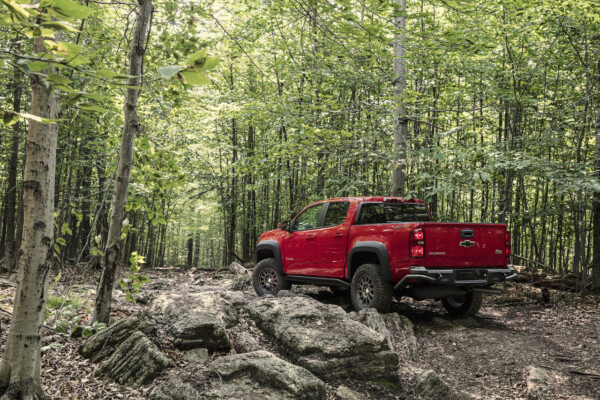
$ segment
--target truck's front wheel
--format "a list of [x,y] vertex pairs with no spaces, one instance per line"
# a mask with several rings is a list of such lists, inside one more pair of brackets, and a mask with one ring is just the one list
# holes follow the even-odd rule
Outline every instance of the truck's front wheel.
[[284,276],[280,272],[276,260],[273,258],[268,258],[258,262],[253,272],[252,278],[254,289],[259,296],[264,296],[268,294],[276,295],[280,290],[289,290],[291,287],[290,283],[284,280]]
[[393,288],[391,283],[384,280],[381,271],[381,267],[376,264],[365,264],[360,266],[352,278],[351,289],[351,298],[353,306],[357,311],[368,308],[374,308],[378,311],[383,313],[388,311],[392,302],[393,292]]
[[442,299],[442,304],[449,314],[453,316],[471,316],[477,313],[481,308],[483,301],[483,294],[478,292],[468,292],[463,296],[453,296]]

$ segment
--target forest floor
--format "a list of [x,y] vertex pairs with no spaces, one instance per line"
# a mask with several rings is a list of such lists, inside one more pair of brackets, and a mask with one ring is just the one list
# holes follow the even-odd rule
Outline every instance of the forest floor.
[[[570,399],[600,399],[600,298],[596,296],[581,297],[572,293],[550,290],[550,302],[544,303],[539,289],[523,283],[507,283],[503,294],[488,296],[480,313],[474,318],[456,320],[446,315],[440,304],[432,301],[418,302],[407,300],[394,304],[391,310],[409,318],[414,324],[417,341],[417,354],[411,362],[400,362],[401,393],[378,393],[376,398],[420,398],[413,391],[415,375],[426,370],[433,370],[462,397],[476,399],[524,399],[533,397],[527,385],[530,368],[535,367],[545,375],[537,398]],[[96,378],[93,373],[97,367],[77,353],[77,348],[83,341],[58,332],[64,325],[68,331],[76,324],[85,324],[91,313],[95,290],[93,283],[99,275],[95,271],[83,277],[78,271],[64,273],[58,282],[52,282],[49,292],[48,314],[43,344],[42,377],[47,399],[146,398],[156,385],[177,374],[201,370],[203,366],[190,365],[179,351],[173,348],[169,337],[161,330],[161,349],[172,361],[172,367],[165,371],[152,383],[139,389],[128,388]],[[201,280],[208,290],[229,290],[233,280],[226,274],[173,268],[146,271],[151,281],[138,297],[138,304],[126,303],[124,293],[116,289],[112,317],[118,319],[144,309],[144,292],[184,293]],[[0,316],[2,320],[0,348],[4,348],[15,289],[6,275],[0,275]],[[314,287],[295,287],[293,291],[301,291],[323,302],[337,304],[351,312],[350,300],[335,297],[326,289]],[[243,313],[239,313],[241,320],[237,329],[256,329]],[[368,393],[369,388],[355,382],[346,382],[361,393]],[[249,300],[256,296],[250,288],[242,293]],[[329,397],[333,399],[335,387],[328,386]],[[59,309],[63,301],[68,307]],[[212,358],[225,354],[212,354]]]

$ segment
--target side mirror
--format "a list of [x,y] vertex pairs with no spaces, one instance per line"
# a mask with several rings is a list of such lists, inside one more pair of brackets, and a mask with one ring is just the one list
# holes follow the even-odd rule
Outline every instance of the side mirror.
[[290,221],[288,220],[283,220],[285,221],[281,221],[280,225],[280,229],[284,231],[290,231]]

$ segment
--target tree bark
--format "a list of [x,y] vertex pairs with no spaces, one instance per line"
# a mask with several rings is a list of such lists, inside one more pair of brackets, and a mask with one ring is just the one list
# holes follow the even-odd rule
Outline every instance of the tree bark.
[[[14,399],[43,399],[44,395],[41,385],[41,344],[50,262],[52,255],[54,229],[53,222],[54,200],[54,189],[58,124],[44,124],[34,121],[29,121],[27,134],[26,159],[23,188],[24,221],[19,263],[18,282],[15,295],[13,315],[6,345],[0,367],[0,393],[4,392],[3,398]],[[53,89],[48,90],[40,75],[31,74],[31,102],[30,113],[37,116],[54,119],[58,117],[60,106],[59,97]],[[36,54],[45,51],[42,37],[34,38],[34,50]],[[58,73],[53,67],[49,72]]]
[[[14,260],[16,247],[15,232],[17,189],[16,184],[18,164],[19,143],[20,123],[18,122],[13,125],[13,132],[11,146],[11,154],[8,174],[7,197],[5,213],[6,228],[5,257],[5,267],[10,271],[14,270],[16,266]],[[21,101],[22,93],[21,78],[22,74],[19,68],[14,67],[14,74],[13,109],[16,113],[21,111]]]
[[109,230],[104,255],[105,263],[102,275],[99,282],[92,321],[108,323],[110,318],[111,303],[114,280],[120,256],[120,239],[128,192],[128,188],[133,161],[133,148],[135,136],[141,130],[137,114],[137,106],[140,90],[132,87],[139,87],[143,70],[143,62],[150,30],[150,25],[153,9],[152,0],[138,0],[139,8],[136,18],[132,46],[129,55],[130,59],[129,74],[134,77],[128,80],[129,87],[127,90],[124,107],[124,122],[117,174],[112,202]]
[[396,103],[396,118],[393,135],[393,163],[394,167],[392,177],[391,194],[394,196],[404,196],[405,190],[405,174],[407,154],[407,143],[408,121],[406,114],[405,105],[403,101],[403,94],[406,87],[405,30],[406,32],[406,0],[395,0],[397,14],[394,21],[397,32],[394,41],[394,96]]
[[[596,291],[600,291],[600,191],[595,191],[593,194],[593,234],[592,283],[592,290]],[[596,110],[595,133],[595,146],[594,169],[594,176],[600,180],[600,105],[598,105]],[[600,68],[600,59],[598,63],[598,68]]]

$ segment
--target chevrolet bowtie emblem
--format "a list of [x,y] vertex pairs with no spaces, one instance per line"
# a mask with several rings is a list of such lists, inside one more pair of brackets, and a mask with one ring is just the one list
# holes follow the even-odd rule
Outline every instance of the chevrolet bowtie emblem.
[[474,246],[477,243],[474,241],[466,240],[459,242],[459,246],[467,248]]

